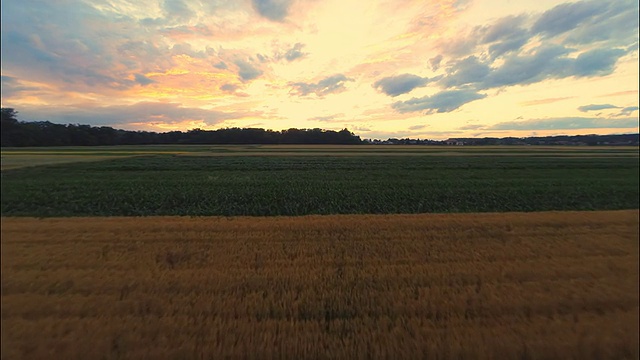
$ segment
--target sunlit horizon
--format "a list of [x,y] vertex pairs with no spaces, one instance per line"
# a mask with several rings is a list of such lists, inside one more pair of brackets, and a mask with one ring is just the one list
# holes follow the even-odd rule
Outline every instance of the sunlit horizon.
[[218,1],[176,0],[127,2],[123,0],[92,1],[70,0],[58,3],[36,0],[28,6],[16,0],[1,2],[2,107],[16,108],[19,120],[109,126],[120,129],[162,132],[200,128],[207,130],[235,127],[281,130],[290,128],[340,130],[346,128],[364,139],[411,138],[439,140],[466,137],[526,137],[535,136],[638,133],[638,3],[634,1],[553,1],[441,0],[430,2],[405,0],[373,1],[320,1],[268,0]]

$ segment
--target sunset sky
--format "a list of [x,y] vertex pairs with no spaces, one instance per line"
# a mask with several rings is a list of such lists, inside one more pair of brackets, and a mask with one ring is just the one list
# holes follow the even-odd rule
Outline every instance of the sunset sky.
[[58,123],[77,123],[126,129],[159,131],[253,127],[278,130],[296,128],[348,129],[364,138],[406,137],[428,139],[463,137],[638,133],[638,0],[605,0],[568,2],[547,0],[206,0],[102,0],[1,0],[1,105],[19,110],[19,121],[46,120]]

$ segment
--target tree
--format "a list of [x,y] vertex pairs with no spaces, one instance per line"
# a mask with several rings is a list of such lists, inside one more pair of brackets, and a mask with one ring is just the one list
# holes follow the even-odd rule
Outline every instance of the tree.
[[0,127],[1,137],[1,146],[15,146],[14,141],[16,134],[16,132],[20,130],[19,125],[17,118],[18,112],[12,108],[0,108],[1,123]]
[[52,123],[48,121],[25,122],[17,120],[17,111],[10,108],[2,108],[2,147],[44,146],[71,146],[119,145],[174,144],[358,144],[362,143],[361,139],[346,129],[337,132],[332,130],[312,129],[291,129],[280,131],[267,130],[259,128],[230,128],[215,130],[192,129],[186,132],[176,131],[165,133],[159,133],[143,131],[135,131],[117,130],[110,127],[94,127],[89,125],[71,124],[65,125]]
[[18,112],[15,109],[11,108],[0,108],[2,124],[6,122],[4,121],[13,122],[17,122],[17,116]]

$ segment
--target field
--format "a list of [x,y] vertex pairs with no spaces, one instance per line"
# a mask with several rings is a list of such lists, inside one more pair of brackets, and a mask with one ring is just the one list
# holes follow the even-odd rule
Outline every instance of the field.
[[639,359],[639,177],[638,148],[569,147],[275,146],[148,146],[128,147],[2,149],[1,185],[2,359],[235,359],[239,358],[368,359]]
[[[6,216],[128,216],[181,215],[258,216],[328,214],[383,214],[398,213],[637,209],[639,192],[638,148],[539,148],[535,147],[469,148],[439,147],[377,147],[375,155],[362,155],[362,151],[373,151],[372,147],[186,147],[123,148],[84,150],[85,157],[119,156],[119,159],[27,167],[2,171],[2,214]],[[64,151],[13,150],[3,152],[3,156],[52,156]],[[60,157],[81,153],[83,149],[69,149]],[[262,156],[247,155],[246,151],[259,148]],[[324,154],[335,150],[335,155],[319,155],[318,150]]]
[[2,218],[2,358],[63,359],[329,358],[540,359],[638,359],[638,210],[631,211],[402,215],[364,215],[254,218],[182,217],[53,219]]

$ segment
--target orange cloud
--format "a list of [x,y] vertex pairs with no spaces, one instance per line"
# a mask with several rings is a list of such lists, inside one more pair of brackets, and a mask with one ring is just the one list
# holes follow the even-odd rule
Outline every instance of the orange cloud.
[[531,106],[545,104],[552,103],[564,100],[573,98],[573,96],[569,97],[562,97],[548,98],[535,100],[525,101],[520,103],[521,105],[526,106]]

